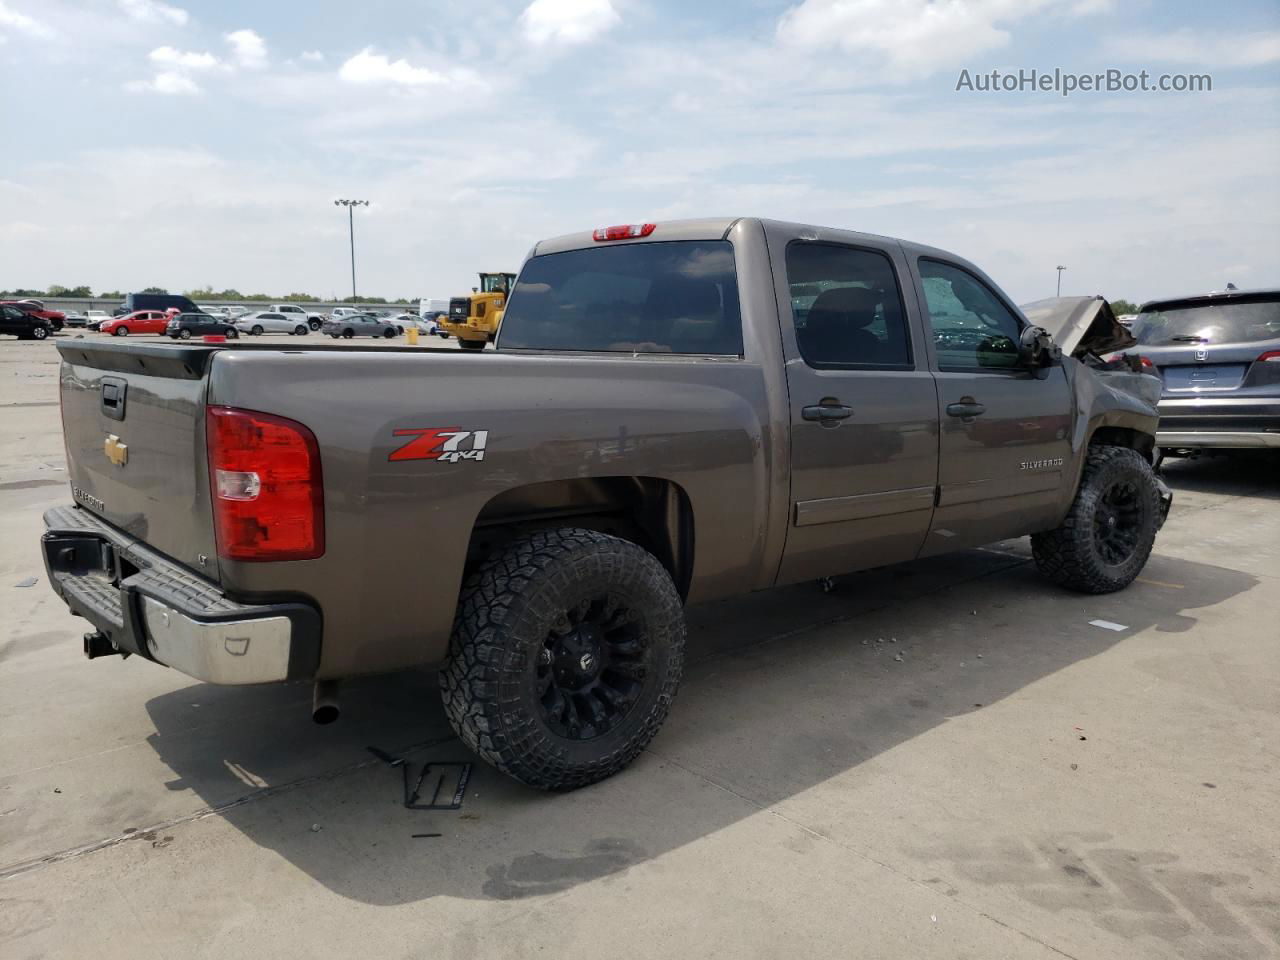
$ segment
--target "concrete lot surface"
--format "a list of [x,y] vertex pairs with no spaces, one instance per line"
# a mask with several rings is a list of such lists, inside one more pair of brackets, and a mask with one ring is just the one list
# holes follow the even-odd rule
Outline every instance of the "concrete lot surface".
[[[1280,956],[1280,471],[1276,461],[1170,461],[1175,507],[1142,579],[1122,594],[1093,598],[1062,592],[1035,575],[1026,540],[845,578],[830,595],[809,584],[691,610],[691,662],[672,716],[650,750],[622,776],[567,796],[534,793],[478,764],[460,812],[405,810],[400,772],[367,752],[371,745],[418,762],[472,759],[452,735],[426,672],[353,682],[338,725],[314,727],[307,687],[232,689],[204,685],[140,659],[85,662],[78,647],[84,628],[48,589],[37,549],[43,509],[66,500],[53,345],[0,341],[0,956],[6,957],[560,957],[1249,958]],[[405,590],[432,589],[428,556],[419,571],[403,571]]]

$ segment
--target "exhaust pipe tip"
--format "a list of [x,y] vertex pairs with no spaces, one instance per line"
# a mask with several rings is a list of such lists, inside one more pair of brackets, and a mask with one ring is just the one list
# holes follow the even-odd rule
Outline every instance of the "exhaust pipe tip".
[[322,680],[314,683],[312,718],[315,723],[321,725],[328,725],[338,720],[341,712],[338,700],[338,680]]

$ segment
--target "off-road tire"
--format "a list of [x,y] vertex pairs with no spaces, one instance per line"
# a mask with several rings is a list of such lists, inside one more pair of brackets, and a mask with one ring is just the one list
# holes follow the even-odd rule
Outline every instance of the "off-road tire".
[[[667,716],[682,675],[686,631],[681,600],[667,571],[654,556],[631,542],[586,529],[565,528],[534,533],[514,541],[485,561],[468,579],[462,592],[447,659],[439,675],[446,714],[464,743],[499,770],[528,785],[545,790],[569,790],[600,781],[623,769],[648,745]],[[553,626],[564,620],[564,612],[603,592],[621,599],[632,613],[644,646],[644,671],[636,698],[611,728],[589,739],[576,739],[553,731],[537,693],[539,663]]]
[[[1129,448],[1106,445],[1094,445],[1089,448],[1080,484],[1070,511],[1057,529],[1031,536],[1033,557],[1040,572],[1059,585],[1084,593],[1099,594],[1117,591],[1129,585],[1145,566],[1161,523],[1161,496],[1152,467],[1142,455]],[[1137,512],[1131,524],[1136,538],[1130,553],[1115,563],[1104,556],[1098,529],[1104,498],[1117,484],[1133,486],[1132,509]]]

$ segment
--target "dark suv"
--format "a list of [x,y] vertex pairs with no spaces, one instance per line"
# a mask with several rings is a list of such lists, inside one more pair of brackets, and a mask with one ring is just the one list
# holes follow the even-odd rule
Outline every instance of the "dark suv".
[[16,336],[20,339],[29,339],[44,340],[55,331],[50,321],[11,304],[0,304],[0,334]]
[[1164,452],[1213,448],[1280,448],[1280,289],[1252,291],[1229,291],[1145,303],[1134,319],[1130,330],[1139,343],[1138,350],[1155,364],[1163,382],[1157,443]]
[[222,335],[230,339],[237,339],[240,333],[231,321],[203,313],[180,313],[170,319],[166,328],[166,334],[173,339],[190,339],[194,336]]

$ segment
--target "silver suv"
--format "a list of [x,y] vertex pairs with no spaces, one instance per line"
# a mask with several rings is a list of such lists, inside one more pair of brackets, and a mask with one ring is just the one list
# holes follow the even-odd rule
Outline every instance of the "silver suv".
[[1252,291],[1229,291],[1145,303],[1133,320],[1131,331],[1140,344],[1137,349],[1157,366],[1163,385],[1157,443],[1164,452],[1210,448],[1280,448],[1280,289]]

